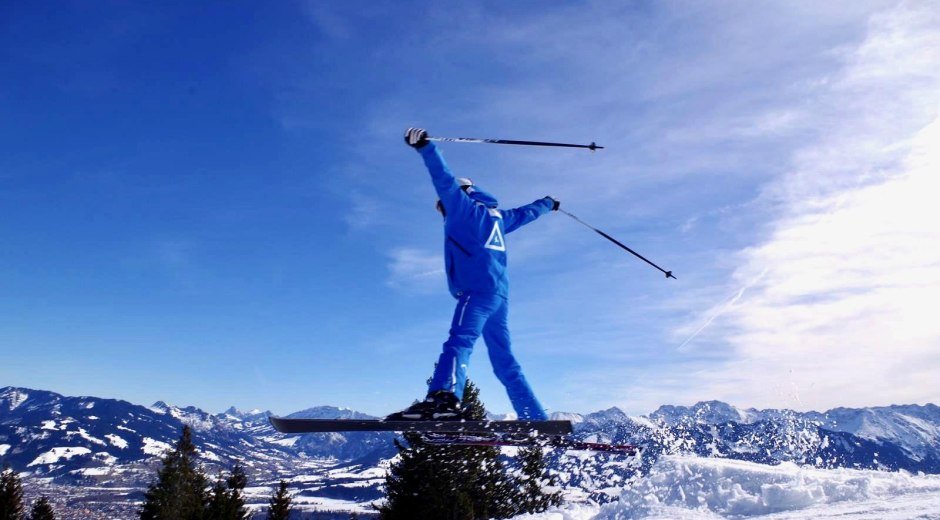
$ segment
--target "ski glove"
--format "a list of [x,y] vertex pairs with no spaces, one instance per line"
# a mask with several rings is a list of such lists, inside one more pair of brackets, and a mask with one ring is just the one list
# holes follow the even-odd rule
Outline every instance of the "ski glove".
[[550,200],[551,202],[552,200],[552,206],[551,210],[553,211],[557,211],[559,209],[560,205],[560,201],[550,196],[546,196],[545,198]]
[[404,137],[406,144],[416,149],[423,147],[428,143],[428,134],[426,130],[418,128],[410,128],[406,130]]

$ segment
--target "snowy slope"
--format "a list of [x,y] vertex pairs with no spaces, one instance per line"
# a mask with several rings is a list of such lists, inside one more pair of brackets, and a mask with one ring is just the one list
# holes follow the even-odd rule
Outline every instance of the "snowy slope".
[[[0,389],[0,459],[35,479],[31,485],[68,486],[71,494],[116,507],[129,507],[152,477],[159,455],[177,440],[183,424],[192,426],[201,461],[211,472],[229,468],[236,460],[245,467],[255,488],[250,498],[260,504],[279,479],[287,479],[308,501],[308,508],[359,511],[381,497],[385,468],[395,453],[391,433],[331,433],[287,436],[273,430],[267,420],[268,412],[229,410],[216,414],[161,402],[145,407],[122,401],[89,397],[67,397],[47,391],[8,387]],[[555,414],[552,418],[573,420],[577,437],[591,441],[638,444],[644,448],[643,456],[633,459],[611,454],[553,451],[550,463],[571,505],[555,518],[593,518],[616,506],[611,501],[631,501],[637,509],[670,511],[663,519],[682,515],[738,514],[717,503],[702,511],[663,499],[643,505],[647,497],[659,497],[661,490],[643,488],[659,479],[685,494],[717,497],[715,489],[696,488],[717,474],[706,471],[708,464],[720,464],[728,486],[738,485],[748,497],[758,492],[745,485],[742,468],[766,468],[752,482],[769,482],[769,473],[799,466],[820,468],[801,470],[805,476],[819,470],[831,480],[841,477],[824,469],[841,468],[940,473],[940,413],[935,405],[833,410],[825,413],[743,409],[712,400],[691,406],[665,406],[646,416],[630,416],[616,407],[589,414]],[[344,408],[321,406],[296,412],[292,417],[365,418],[369,416]],[[913,507],[919,496],[898,487],[899,495],[886,500],[898,508]],[[859,494],[851,507],[873,510]],[[712,461],[678,466],[663,466],[675,460]],[[804,507],[836,507],[824,500]],[[634,518],[621,512],[599,518]],[[870,483],[885,482],[885,478],[870,477]],[[711,458],[675,459],[675,455]],[[643,489],[642,496],[629,495]]]
[[742,409],[717,401],[704,401],[688,407],[664,405],[647,417],[657,423],[673,427],[700,424],[716,425],[725,423],[752,424],[759,422],[799,422],[815,425],[829,431],[849,433],[860,438],[876,441],[886,441],[901,447],[921,460],[929,457],[940,458],[940,407],[933,404],[919,405],[898,405],[857,409],[838,408],[822,412],[797,412],[790,410],[775,410]]
[[837,408],[818,415],[807,414],[827,429],[846,432],[865,438],[882,440],[903,446],[918,457],[925,458],[940,453],[940,407],[930,404],[923,406],[901,405],[860,409]]
[[133,481],[136,476],[147,481],[151,478],[145,466],[153,462],[177,441],[184,424],[192,426],[200,457],[207,463],[227,467],[237,461],[250,465],[269,465],[275,468],[289,462],[295,456],[294,452],[260,438],[253,429],[257,425],[245,420],[233,420],[223,415],[212,415],[191,407],[179,409],[159,402],[150,408],[118,400],[89,397],[69,397],[46,391],[6,387],[0,389],[0,439],[3,461],[19,471],[27,471],[37,476],[57,478],[74,482],[92,477],[97,481]]
[[885,519],[940,518],[940,476],[865,470],[807,468],[788,463],[773,466],[733,460],[682,456],[665,456],[654,464],[649,474],[625,485],[620,494],[619,501],[605,505],[577,504],[565,506],[537,515],[521,515],[518,520],[713,519],[718,518],[805,519],[820,518]]
[[[649,435],[655,438],[672,436],[692,444],[734,445],[731,450],[741,452],[755,447],[775,451],[774,459],[812,463],[822,466],[843,466],[879,469],[903,469],[933,473],[940,472],[940,407],[932,404],[920,405],[898,405],[857,409],[839,408],[823,412],[809,411],[741,409],[718,401],[706,401],[690,406],[662,406],[647,417],[629,419],[635,423],[644,423]],[[685,449],[701,454],[706,454],[700,449]],[[771,447],[765,442],[771,439]]]

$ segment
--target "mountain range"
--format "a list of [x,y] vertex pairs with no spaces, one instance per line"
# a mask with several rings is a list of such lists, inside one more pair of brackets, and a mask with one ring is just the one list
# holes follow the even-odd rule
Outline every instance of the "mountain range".
[[[237,461],[247,469],[252,483],[246,491],[250,502],[260,508],[278,479],[290,480],[297,504],[308,509],[369,513],[369,504],[381,499],[385,470],[395,455],[392,433],[336,433],[289,436],[278,433],[267,423],[268,412],[231,409],[216,413],[158,402],[148,407],[119,400],[84,396],[70,397],[43,390],[0,387],[0,460],[22,474],[28,491],[58,497],[60,509],[84,512],[71,517],[94,518],[88,504],[97,504],[105,517],[129,518],[159,465],[159,456],[176,442],[184,425],[191,426],[201,462],[209,474],[230,469]],[[575,425],[575,436],[585,440],[635,444],[644,448],[642,456],[627,460],[621,455],[554,452],[551,465],[570,499],[610,500],[602,491],[639,477],[660,454],[688,453],[771,464],[787,461],[824,468],[841,467],[940,473],[940,407],[933,405],[904,405],[812,412],[742,409],[716,400],[688,406],[663,406],[646,416],[631,416],[616,408],[585,414],[554,414],[554,418],[570,419]],[[331,406],[320,406],[292,413],[293,417],[326,418],[371,418],[367,414]]]

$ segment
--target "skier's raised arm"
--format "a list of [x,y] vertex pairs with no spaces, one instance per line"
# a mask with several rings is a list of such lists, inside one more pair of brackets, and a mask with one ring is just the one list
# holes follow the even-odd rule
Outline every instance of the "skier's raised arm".
[[549,195],[532,203],[516,208],[502,211],[505,232],[509,233],[524,225],[529,223],[546,213],[557,210],[561,203]]
[[471,204],[469,200],[462,192],[454,176],[439,151],[433,143],[427,140],[428,134],[424,129],[409,128],[405,134],[405,142],[417,150],[422,157],[430,175],[437,194],[445,208],[450,212],[455,212],[462,206]]

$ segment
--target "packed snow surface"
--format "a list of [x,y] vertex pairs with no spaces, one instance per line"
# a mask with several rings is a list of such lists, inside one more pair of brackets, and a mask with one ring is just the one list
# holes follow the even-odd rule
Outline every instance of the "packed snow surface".
[[803,467],[790,463],[772,466],[734,460],[683,456],[668,456],[660,459],[648,474],[625,486],[618,501],[604,506],[575,504],[536,515],[522,515],[518,520],[590,520],[758,518],[771,519],[849,518],[856,519],[904,519],[911,518],[940,519],[940,475],[913,475],[909,473]]

